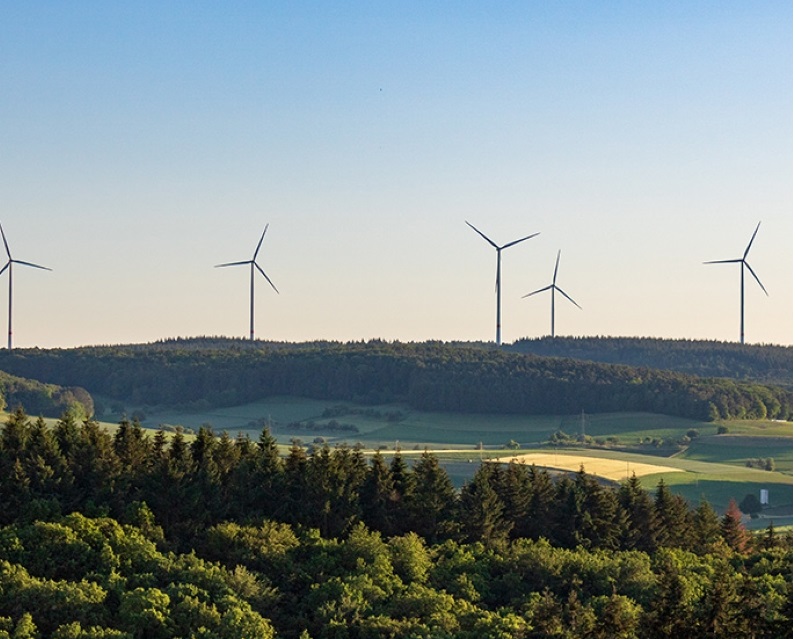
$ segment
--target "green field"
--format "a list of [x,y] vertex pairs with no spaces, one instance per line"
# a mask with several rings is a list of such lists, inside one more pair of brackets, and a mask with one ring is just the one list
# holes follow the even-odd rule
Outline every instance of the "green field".
[[[499,447],[513,439],[524,447],[542,444],[556,431],[562,430],[572,435],[580,434],[582,427],[580,416],[508,415],[437,413],[418,411],[399,405],[366,407],[383,412],[400,411],[405,418],[398,422],[389,422],[364,415],[347,415],[334,418],[339,422],[355,425],[359,432],[338,437],[331,433],[317,431],[331,441],[361,442],[366,445],[393,444],[397,440],[408,445],[451,446],[474,447],[481,442],[486,446]],[[321,417],[325,409],[344,404],[331,401],[280,397],[240,406],[204,411],[143,410],[147,417],[143,424],[150,428],[157,428],[159,424],[180,425],[195,429],[204,424],[210,425],[218,432],[226,430],[231,434],[241,431],[258,433],[261,429],[256,423],[262,421],[271,424],[274,437],[285,443],[294,437],[307,438],[308,430],[288,428],[290,423],[313,421],[317,424],[327,423],[330,419]],[[678,438],[694,427],[705,433],[715,433],[715,425],[686,419],[646,413],[615,413],[585,416],[585,433],[594,437],[618,437],[622,443],[633,444],[644,438]]]
[[[483,460],[534,452],[580,455],[636,463],[646,462],[671,467],[671,472],[644,476],[640,482],[651,491],[661,479],[694,504],[705,497],[719,513],[723,511],[731,497],[739,501],[748,493],[759,495],[759,488],[768,488],[776,525],[792,524],[792,423],[757,420],[710,423],[646,413],[622,413],[591,415],[537,416],[437,413],[419,411],[400,405],[366,407],[336,402],[288,397],[277,397],[246,405],[205,411],[179,411],[144,408],[144,427],[155,429],[160,425],[183,426],[194,430],[208,424],[218,433],[226,431],[233,437],[242,431],[256,441],[264,424],[269,424],[279,443],[286,446],[295,437],[309,445],[319,436],[332,445],[337,443],[360,444],[367,450],[381,449],[387,455],[397,447],[410,459],[427,448],[435,452],[455,483],[460,486],[472,476]],[[672,446],[657,448],[647,445],[632,451],[603,448],[576,449],[550,448],[545,442],[559,429],[573,436],[582,432],[598,439],[615,438],[620,446],[637,446],[640,442],[654,440],[678,441],[692,428],[699,432],[686,449],[670,455],[676,448]],[[358,432],[336,432],[324,428],[331,418],[323,417],[324,410],[342,405],[354,411],[371,410],[371,414],[347,414],[334,417],[339,423],[354,425]],[[745,467],[749,458],[772,458],[776,467],[774,472]],[[103,419],[112,430],[120,415],[104,415]],[[388,421],[386,414],[400,411],[400,421]],[[314,423],[316,431],[289,425]],[[728,434],[716,435],[718,424],[727,427]],[[519,450],[507,450],[506,445],[512,441],[520,445]],[[769,520],[761,518],[751,524],[764,527]],[[131,414],[136,407],[126,407]]]

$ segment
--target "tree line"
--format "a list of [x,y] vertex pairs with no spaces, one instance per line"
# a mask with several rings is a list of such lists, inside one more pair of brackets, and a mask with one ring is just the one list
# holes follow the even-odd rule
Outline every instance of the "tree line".
[[308,451],[295,442],[284,458],[266,429],[255,443],[243,435],[233,440],[204,428],[188,443],[179,431],[169,439],[162,430],[150,438],[137,422],[122,421],[113,436],[89,420],[79,421],[67,413],[52,429],[19,410],[8,417],[0,439],[0,636],[29,637],[201,637],[207,639],[234,637],[453,637],[458,638],[791,636],[792,618],[792,540],[770,531],[755,539],[744,528],[733,504],[721,518],[705,501],[693,508],[661,482],[651,495],[633,477],[617,487],[603,485],[585,473],[556,477],[534,466],[487,464],[458,492],[435,457],[426,452],[411,466],[398,450],[389,460],[377,453],[368,461],[359,448],[318,446]]
[[504,348],[513,352],[602,362],[669,370],[702,377],[722,377],[758,383],[781,385],[791,389],[793,377],[793,347],[768,344],[745,344],[704,340],[610,337],[543,337],[520,339]]
[[27,379],[11,375],[0,371],[0,411],[7,406],[14,406],[23,405],[33,413],[53,417],[57,417],[65,412],[70,412],[79,418],[91,417],[94,412],[93,398],[86,390],[80,387],[65,388],[54,384],[47,384],[31,379]]
[[403,403],[420,410],[511,414],[564,414],[633,411],[653,412],[702,420],[741,418],[792,419],[792,391],[778,386],[699,377],[664,370],[510,353],[498,350],[430,342],[406,344],[378,341],[342,344],[330,343],[270,346],[266,344],[240,345],[232,341],[222,346],[171,344],[0,352],[0,368],[14,374],[68,386],[81,386],[93,392],[137,404],[206,408],[235,405],[279,394],[366,404]]

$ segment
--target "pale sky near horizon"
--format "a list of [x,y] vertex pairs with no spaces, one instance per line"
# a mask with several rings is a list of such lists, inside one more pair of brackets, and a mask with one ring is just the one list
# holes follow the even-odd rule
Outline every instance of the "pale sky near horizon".
[[[557,284],[584,308],[557,297],[556,334],[739,340],[739,267],[701,263],[741,257],[759,220],[762,224],[747,259],[770,294],[746,276],[746,342],[792,344],[793,262],[792,2],[735,0],[562,2],[42,2],[0,1],[0,218],[14,258],[48,266],[53,272],[14,268],[14,345],[64,347],[203,335],[248,336],[248,268],[213,269],[214,264],[250,259],[265,224],[270,225],[257,261],[281,292],[277,295],[259,275],[256,284],[256,335],[271,340],[494,340],[496,252],[464,223],[468,220],[500,245],[535,232],[540,235],[503,252],[503,342],[546,335],[550,329],[550,296],[520,297],[551,283],[557,250],[562,250]],[[0,275],[0,335],[5,335],[8,277]]]

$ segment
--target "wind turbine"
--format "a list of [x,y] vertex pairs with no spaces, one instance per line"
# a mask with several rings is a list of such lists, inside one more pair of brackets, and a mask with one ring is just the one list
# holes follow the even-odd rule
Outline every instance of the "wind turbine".
[[706,264],[731,263],[740,263],[740,343],[744,345],[744,279],[745,269],[746,267],[767,296],[769,295],[765,288],[746,260],[748,254],[761,224],[760,220],[742,257],[735,259],[703,262]]
[[474,226],[467,221],[464,222],[469,226],[492,246],[496,249],[497,255],[496,288],[497,301],[496,322],[496,343],[499,347],[501,343],[501,251],[540,234],[536,233],[508,243],[501,246],[499,246]]
[[556,281],[561,251],[559,250],[558,252],[554,271],[552,284],[522,296],[524,298],[549,290],[551,291],[551,337],[555,338],[555,292],[557,291],[576,306],[582,310],[582,308],[567,294],[559,287],[556,285]]
[[254,341],[254,284],[255,268],[259,271],[277,293],[278,294],[278,290],[263,269],[256,263],[256,259],[269,225],[267,223],[251,260],[220,264],[215,266],[217,268],[244,265],[250,265],[250,339]]
[[8,258],[7,262],[0,270],[0,276],[7,270],[9,275],[9,290],[8,313],[8,350],[12,350],[12,301],[13,279],[12,274],[13,268],[13,264],[18,264],[44,270],[51,271],[52,269],[25,261],[17,260],[12,258],[5,234],[1,224],[0,225],[0,231]]

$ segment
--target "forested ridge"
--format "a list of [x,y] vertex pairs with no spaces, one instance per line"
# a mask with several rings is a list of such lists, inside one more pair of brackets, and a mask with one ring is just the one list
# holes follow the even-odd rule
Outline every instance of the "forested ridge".
[[765,344],[744,344],[718,341],[650,338],[587,337],[545,337],[532,339],[520,339],[504,348],[513,352],[528,353],[543,356],[552,356],[669,370],[704,377],[719,377],[791,387],[793,380],[793,347]]
[[402,344],[397,342],[278,344],[225,340],[176,340],[148,345],[41,350],[29,349],[0,352],[0,370],[57,384],[84,387],[92,392],[142,405],[210,407],[233,406],[280,394],[370,404],[401,402],[420,410],[515,414],[558,414],[643,411],[707,420],[723,418],[763,418],[792,419],[792,391],[778,386],[702,377],[655,369],[513,353],[484,347],[434,342]]
[[617,487],[604,486],[583,472],[557,478],[532,466],[487,464],[458,492],[434,456],[426,453],[411,467],[398,451],[390,460],[377,454],[368,462],[358,448],[320,446],[307,450],[295,443],[284,458],[266,429],[255,443],[245,436],[216,438],[206,427],[188,444],[178,431],[170,441],[161,430],[152,437],[138,423],[123,421],[113,436],[91,421],[65,415],[52,429],[18,411],[9,416],[0,436],[0,637],[72,639],[197,637],[203,639],[424,637],[430,639],[477,639],[735,637],[779,638],[792,636],[792,538],[771,530],[754,538],[743,528],[733,503],[721,517],[705,502],[693,507],[660,483],[653,495],[643,491],[634,477]]
[[27,379],[7,374],[0,370],[0,409],[9,406],[23,405],[34,414],[39,414],[50,417],[57,417],[66,412],[71,412],[80,417],[91,417],[94,411],[93,399],[85,389],[78,387],[65,388],[54,384],[48,384],[32,379]]

